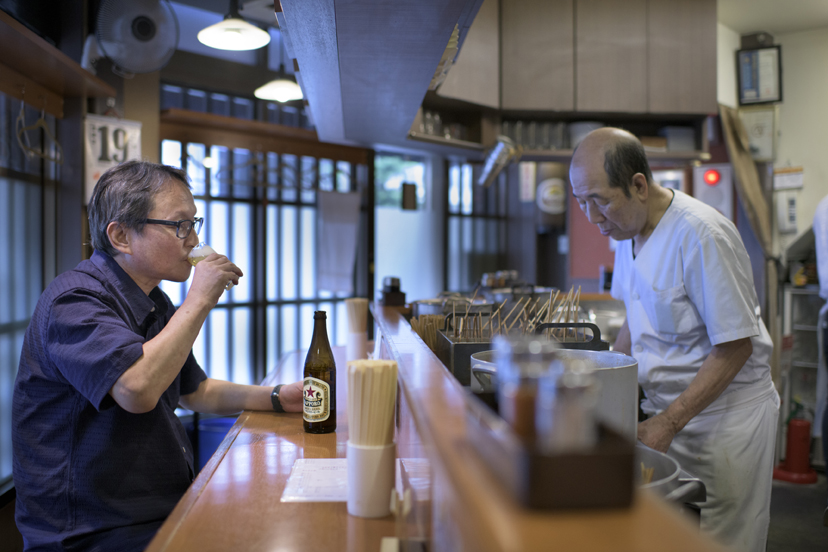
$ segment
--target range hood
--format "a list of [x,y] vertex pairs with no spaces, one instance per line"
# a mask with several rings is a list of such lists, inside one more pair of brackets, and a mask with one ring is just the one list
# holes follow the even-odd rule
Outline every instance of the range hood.
[[282,13],[276,15],[284,32],[289,55],[296,60],[298,67],[297,78],[301,85],[320,141],[371,146],[376,144],[405,145],[408,132],[436,72],[445,67],[444,54],[448,47],[458,50],[483,0],[281,0]]

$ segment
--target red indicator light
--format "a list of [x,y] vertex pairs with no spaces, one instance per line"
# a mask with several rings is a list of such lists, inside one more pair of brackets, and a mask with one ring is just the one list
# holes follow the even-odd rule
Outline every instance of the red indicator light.
[[711,169],[704,172],[703,179],[708,186],[714,186],[718,184],[720,180],[721,176],[718,170]]

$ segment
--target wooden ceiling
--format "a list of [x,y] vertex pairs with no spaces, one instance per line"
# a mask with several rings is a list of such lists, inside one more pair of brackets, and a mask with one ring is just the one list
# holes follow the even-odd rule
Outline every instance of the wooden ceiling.
[[408,132],[456,24],[460,27],[462,40],[483,0],[281,0],[290,52],[298,63],[299,75],[320,140],[369,146],[378,144],[405,145]]

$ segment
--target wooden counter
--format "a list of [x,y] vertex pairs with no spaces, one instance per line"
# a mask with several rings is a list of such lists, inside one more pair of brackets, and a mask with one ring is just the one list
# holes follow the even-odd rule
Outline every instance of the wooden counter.
[[[620,510],[549,512],[526,510],[513,501],[478,457],[465,436],[464,391],[394,308],[374,307],[381,357],[398,360],[399,368],[397,440],[400,465],[398,489],[404,498],[401,517],[368,520],[347,516],[345,503],[283,503],[279,501],[295,459],[345,457],[347,434],[344,349],[334,348],[337,359],[337,433],[325,435],[304,434],[300,414],[244,412],[149,546],[148,551],[293,550],[378,552],[383,535],[428,541],[428,552],[459,551],[485,552],[555,550],[654,552],[715,551],[720,550],[671,505],[646,492],[638,492],[631,508]],[[268,385],[300,379],[304,352],[289,354],[264,383]]]
[[[346,503],[281,503],[280,499],[296,458],[345,458],[347,441],[346,380],[344,347],[334,347],[337,369],[337,431],[331,434],[317,435],[304,433],[301,414],[282,414],[254,411],[242,413],[214,454],[154,538],[146,551],[243,552],[272,551],[379,551],[382,536],[394,536],[395,524],[392,515],[375,521],[347,515]],[[267,376],[263,384],[271,386],[301,380],[306,351],[296,351],[285,356],[275,371]]]

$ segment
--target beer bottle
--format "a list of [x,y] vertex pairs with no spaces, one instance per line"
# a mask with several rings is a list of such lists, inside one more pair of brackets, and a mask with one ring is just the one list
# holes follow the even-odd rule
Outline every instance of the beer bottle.
[[314,327],[312,339],[304,367],[303,396],[303,410],[304,430],[309,433],[329,433],[336,430],[336,370],[334,357],[329,342],[326,327],[326,311],[314,311]]

